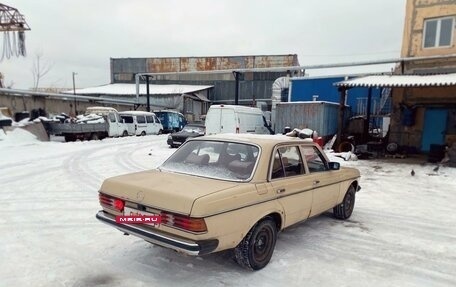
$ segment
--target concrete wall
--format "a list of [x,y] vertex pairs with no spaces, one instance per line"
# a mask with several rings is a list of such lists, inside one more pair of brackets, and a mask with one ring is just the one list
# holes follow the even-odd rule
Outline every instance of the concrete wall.
[[[75,113],[73,100],[51,99],[43,97],[35,96],[18,96],[6,95],[0,94],[0,106],[10,108],[11,112],[14,114],[18,112],[28,111],[29,112],[34,109],[43,109],[49,114],[55,114],[65,113],[69,115],[74,115]],[[120,111],[125,110],[132,110],[132,105],[102,104],[84,101],[76,101],[76,107],[79,115],[80,114],[84,113],[87,107],[92,106],[107,106],[112,107]]]

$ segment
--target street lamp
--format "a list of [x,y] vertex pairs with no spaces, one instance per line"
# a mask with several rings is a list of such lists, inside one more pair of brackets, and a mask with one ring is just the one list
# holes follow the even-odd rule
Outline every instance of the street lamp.
[[[75,75],[77,75],[77,73],[76,72],[72,72],[73,88],[73,95],[76,95],[75,88]],[[76,105],[76,97],[74,97],[74,102],[75,116],[77,116],[78,115]]]

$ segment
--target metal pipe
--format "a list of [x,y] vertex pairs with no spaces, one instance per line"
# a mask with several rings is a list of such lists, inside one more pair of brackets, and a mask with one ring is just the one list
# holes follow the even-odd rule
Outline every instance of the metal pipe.
[[147,103],[147,112],[150,112],[150,96],[149,83],[150,77],[148,74],[146,77],[146,87]]
[[372,93],[372,87],[369,87],[368,92],[367,104],[366,109],[366,122],[364,126],[363,135],[364,141],[367,142],[369,138],[369,130],[371,115],[371,111]]
[[191,74],[210,74],[229,73],[238,72],[242,73],[249,72],[282,72],[303,70],[310,69],[337,68],[355,66],[376,65],[393,63],[397,63],[402,61],[406,62],[424,60],[439,59],[456,58],[456,54],[449,55],[430,56],[422,57],[395,58],[382,60],[371,61],[351,62],[330,64],[299,66],[274,67],[268,68],[233,69],[221,70],[196,71],[174,72],[143,73],[136,74],[141,76],[148,75],[154,76],[155,75],[168,75]]
[[238,72],[233,72],[233,74],[235,78],[235,103],[233,104],[238,105],[239,101],[239,89],[240,77],[240,73]]
[[338,89],[340,93],[339,106],[338,125],[337,136],[336,141],[339,145],[342,141],[342,132],[344,127],[345,111],[345,105],[346,93],[347,89],[344,87],[339,87]]
[[[73,95],[76,95],[75,80],[75,75],[78,73],[72,72],[73,88]],[[77,110],[76,104],[77,106],[76,98],[74,98],[74,104],[75,116],[77,116],[78,115]]]

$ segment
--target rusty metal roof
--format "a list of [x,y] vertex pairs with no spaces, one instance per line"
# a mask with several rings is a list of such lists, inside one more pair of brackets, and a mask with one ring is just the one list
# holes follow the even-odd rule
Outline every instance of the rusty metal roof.
[[158,57],[152,58],[111,58],[112,68],[113,72],[118,73],[129,72],[132,65],[138,67],[138,71],[143,71],[149,73],[187,72],[224,70],[241,69],[266,68],[295,66],[299,66],[297,54],[287,54],[283,55],[261,55],[239,56],[224,56],[202,57],[168,57],[162,58]]
[[356,78],[334,83],[335,86],[340,87],[352,88],[355,87],[425,87],[448,86],[452,86],[456,85],[456,72],[451,74],[425,75],[376,75]]

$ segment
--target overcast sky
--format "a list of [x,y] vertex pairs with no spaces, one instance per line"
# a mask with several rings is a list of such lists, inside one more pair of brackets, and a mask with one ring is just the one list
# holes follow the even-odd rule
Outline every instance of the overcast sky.
[[[33,86],[32,68],[34,56],[39,53],[43,54],[42,61],[53,65],[52,69],[42,80],[40,87],[72,88],[72,72],[76,72],[76,87],[80,88],[110,83],[109,59],[120,57],[169,57],[298,54],[300,65],[321,64],[399,58],[400,54],[405,13],[405,0],[217,0],[157,0],[44,0],[40,1],[22,0],[0,0],[4,4],[17,8],[25,17],[32,31],[26,32],[26,45],[28,54],[26,58],[13,58],[0,62],[0,72],[4,74],[4,83],[15,88],[29,88]],[[0,54],[4,37],[0,36]],[[316,75],[317,71],[309,71],[310,75]]]

